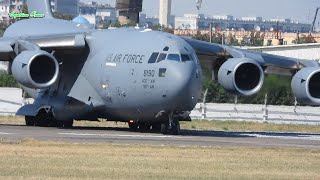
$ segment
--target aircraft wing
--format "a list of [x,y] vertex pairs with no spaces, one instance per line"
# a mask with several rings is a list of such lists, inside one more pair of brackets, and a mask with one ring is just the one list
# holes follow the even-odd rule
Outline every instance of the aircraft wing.
[[286,57],[268,54],[263,53],[254,51],[241,49],[233,47],[210,43],[192,39],[184,38],[184,39],[195,51],[199,59],[201,64],[204,68],[208,67],[212,70],[218,70],[220,65],[229,60],[236,58],[248,58],[253,60],[257,62],[265,71],[265,73],[287,75],[293,75],[299,70],[305,67],[319,67],[319,62],[312,60],[304,60]]
[[185,40],[195,51],[203,68],[211,70],[213,80],[218,80],[219,84],[227,91],[236,95],[252,95],[258,92],[261,88],[266,74],[276,74],[293,76],[291,84],[292,90],[297,99],[309,105],[320,105],[320,71],[319,62],[314,60],[304,60],[280,56],[253,51],[240,49],[232,47],[209,43],[185,38]]
[[36,36],[16,37],[4,37],[0,38],[0,61],[12,61],[16,55],[25,50],[30,50],[41,49],[54,51],[55,50],[66,50],[81,49],[86,47],[85,38],[85,33],[76,33],[74,34],[56,34]]

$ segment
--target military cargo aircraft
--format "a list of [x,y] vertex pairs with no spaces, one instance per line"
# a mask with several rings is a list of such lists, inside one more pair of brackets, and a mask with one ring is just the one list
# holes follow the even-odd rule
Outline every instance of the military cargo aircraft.
[[16,114],[25,117],[26,126],[48,126],[71,127],[74,120],[85,120],[94,121],[101,117],[111,121],[117,121],[128,122],[130,129],[150,130],[151,128],[164,134],[178,134],[180,130],[179,121],[191,121],[189,115],[201,96],[202,88],[202,75],[201,66],[212,70],[212,79],[218,81],[228,92],[238,95],[252,95],[258,92],[263,85],[265,73],[285,74],[293,76],[292,85],[293,91],[298,98],[307,103],[316,105],[320,105],[320,68],[317,61],[302,60],[266,54],[179,37],[171,34],[147,29],[123,28],[108,30],[96,30],[82,25],[77,22],[61,20],[53,18],[48,0],[28,0],[29,12],[43,13],[45,17],[20,20],[10,26],[0,40],[0,60],[8,63],[8,73],[12,74],[21,85],[23,89],[35,99],[34,103],[21,107]]

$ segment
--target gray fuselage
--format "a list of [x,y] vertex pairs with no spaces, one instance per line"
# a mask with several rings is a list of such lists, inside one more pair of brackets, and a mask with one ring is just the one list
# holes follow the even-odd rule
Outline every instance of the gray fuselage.
[[[74,70],[80,72],[72,79],[72,68],[63,68],[63,66],[68,66],[68,62],[77,63],[77,59],[84,58],[81,56],[65,56],[61,55],[59,60],[61,63],[60,81],[56,83],[55,88],[50,88],[45,91],[51,91],[55,89],[56,93],[39,93],[35,98],[37,103],[43,106],[52,106],[55,110],[56,116],[65,119],[69,118],[80,119],[96,114],[97,118],[105,118],[109,120],[126,121],[133,119],[142,121],[153,120],[159,112],[176,113],[181,113],[190,111],[194,108],[200,97],[202,84],[202,74],[200,65],[194,50],[182,39],[174,35],[156,31],[136,29],[134,28],[123,28],[111,30],[104,30],[82,29],[76,24],[72,22],[53,19],[44,20],[36,19],[32,19],[19,22],[13,25],[6,31],[4,36],[9,37],[13,36],[23,38],[63,32],[68,33],[84,33],[88,50],[87,56],[83,62],[79,60],[84,65],[78,66],[74,65]],[[73,113],[66,113],[67,106],[71,103],[66,103],[70,97],[75,99],[84,103],[87,107],[77,108],[71,108]],[[61,115],[64,113],[68,115]]]

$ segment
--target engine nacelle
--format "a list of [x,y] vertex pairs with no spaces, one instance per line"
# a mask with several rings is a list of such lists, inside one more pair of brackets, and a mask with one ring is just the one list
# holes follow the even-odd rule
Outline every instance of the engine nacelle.
[[59,65],[57,61],[54,56],[49,53],[45,51],[39,50],[35,50],[33,51],[24,51],[15,58],[12,64],[12,74],[20,84],[29,88],[39,89],[43,89],[48,87],[54,84],[58,78],[59,70]]
[[218,75],[218,80],[225,90],[233,94],[238,95],[242,95],[249,96],[254,94],[258,92],[261,88],[263,84],[264,80],[264,72],[259,64],[255,61],[251,59],[247,58],[232,58],[227,61],[223,64],[219,70]]
[[303,102],[304,103],[311,105],[320,105],[320,68],[318,67],[306,67],[299,71],[293,78],[291,84],[292,90],[297,99]]

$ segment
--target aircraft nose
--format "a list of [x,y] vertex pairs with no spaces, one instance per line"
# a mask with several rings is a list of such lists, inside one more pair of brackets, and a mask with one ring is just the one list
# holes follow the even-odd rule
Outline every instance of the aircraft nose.
[[199,97],[200,99],[202,83],[201,78],[201,70],[197,69],[196,63],[188,62],[187,63],[183,63],[182,65],[175,68],[174,72],[174,76],[173,76],[175,81],[173,83],[176,89],[171,92],[174,92],[174,103],[176,106],[176,108],[179,112],[179,110],[184,111],[191,111],[194,107],[198,101]]

